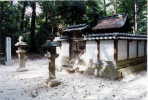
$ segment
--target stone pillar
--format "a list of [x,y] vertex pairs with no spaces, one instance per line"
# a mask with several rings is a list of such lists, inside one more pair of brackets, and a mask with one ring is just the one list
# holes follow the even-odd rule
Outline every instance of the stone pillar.
[[56,71],[55,60],[58,55],[56,52],[56,47],[54,43],[49,41],[47,41],[47,43],[48,51],[46,56],[48,57],[49,63],[48,67],[49,75],[49,76],[46,82],[48,86],[53,87],[58,85],[62,82],[60,82],[56,80],[56,76],[55,71]]
[[26,50],[24,50],[24,46],[25,47],[28,45],[26,43],[21,40],[24,38],[20,36],[19,38],[19,42],[18,42],[14,45],[18,47],[18,50],[15,52],[18,54],[19,64],[19,69],[18,67],[17,71],[27,71],[26,66],[26,62],[27,58],[26,54]]
[[18,70],[22,70],[23,68],[23,71],[26,66],[26,59],[27,61],[26,51],[20,48],[19,47],[17,51],[16,51],[18,55],[19,62],[19,66]]
[[55,72],[56,70],[55,64],[55,60],[58,55],[56,53],[56,47],[50,47],[50,48],[47,53],[47,55],[49,62],[48,68],[49,72],[49,76],[48,81],[49,81],[56,78]]
[[12,64],[11,53],[11,38],[10,37],[6,37],[6,60],[5,64],[8,65]]

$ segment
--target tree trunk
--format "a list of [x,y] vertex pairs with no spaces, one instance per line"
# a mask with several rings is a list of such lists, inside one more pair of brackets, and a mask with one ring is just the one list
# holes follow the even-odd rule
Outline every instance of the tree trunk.
[[52,25],[51,29],[51,33],[53,36],[54,32],[54,27]]
[[114,10],[114,14],[117,14],[117,0],[113,0]]
[[47,25],[48,21],[48,14],[49,13],[45,12],[45,22]]
[[137,0],[134,0],[134,32],[137,32]]
[[21,15],[22,13],[21,17],[21,21],[20,30],[23,31],[24,31],[24,21],[25,11],[27,4],[24,0],[23,5],[22,11]]
[[[3,22],[4,18],[3,14],[4,12],[4,3],[2,1],[0,4],[0,9],[1,7],[0,12],[0,23],[3,23],[4,21]],[[0,29],[0,52],[3,48],[3,38],[4,28],[3,30],[1,26]]]
[[106,12],[106,2],[107,1],[103,0],[104,6],[104,11],[105,17],[107,15]]
[[32,13],[31,24],[31,51],[34,52],[36,51],[35,40],[34,38],[35,34],[35,26],[36,12],[36,2],[32,2],[31,5],[32,9]]
[[[0,23],[3,23],[4,15],[3,16],[4,10],[4,3],[2,1],[0,4],[0,9],[1,7],[0,12]],[[0,26],[1,31],[0,29],[0,34],[4,33],[2,32],[3,30]]]

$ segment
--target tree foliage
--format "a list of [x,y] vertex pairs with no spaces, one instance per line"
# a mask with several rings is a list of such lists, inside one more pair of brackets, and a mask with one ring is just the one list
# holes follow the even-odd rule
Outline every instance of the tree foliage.
[[[137,23],[137,33],[146,33],[146,21],[147,23],[146,17],[147,13],[146,4],[146,0],[94,0],[88,0],[84,1],[20,1],[15,4],[14,5],[12,1],[6,1],[0,2],[0,35],[7,35],[19,37],[17,36],[22,35],[26,36],[26,40],[31,46],[36,44],[36,48],[40,48],[41,46],[48,38],[52,36],[57,35],[58,26],[61,25],[64,27],[74,24],[91,23],[89,24],[94,25],[97,20],[102,17],[105,16],[110,16],[116,14],[128,14],[129,19],[132,26],[133,27],[135,27],[135,23]],[[41,8],[41,13],[36,15],[36,12],[38,12],[37,8]],[[26,15],[27,9],[30,8],[30,15]],[[136,9],[136,13],[135,10],[135,3],[137,8]],[[33,7],[36,6],[36,9]]]

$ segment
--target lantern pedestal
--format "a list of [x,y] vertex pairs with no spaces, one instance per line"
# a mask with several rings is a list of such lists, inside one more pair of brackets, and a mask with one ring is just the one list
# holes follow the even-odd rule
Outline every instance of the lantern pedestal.
[[23,71],[27,71],[26,66],[26,62],[27,58],[26,54],[26,50],[23,49],[28,45],[26,43],[22,41],[23,37],[20,36],[19,38],[19,42],[18,42],[14,45],[18,47],[18,50],[15,52],[18,54],[19,68],[18,67],[17,71],[22,72]]

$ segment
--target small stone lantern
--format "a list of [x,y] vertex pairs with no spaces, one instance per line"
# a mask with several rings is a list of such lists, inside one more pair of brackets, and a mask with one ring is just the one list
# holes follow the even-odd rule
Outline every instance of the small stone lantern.
[[21,72],[22,71],[27,71],[26,67],[25,69],[26,65],[26,62],[27,58],[26,54],[26,50],[24,49],[27,45],[27,43],[25,42],[23,42],[23,38],[22,36],[19,37],[19,41],[14,45],[19,48],[18,49],[16,52],[18,54],[19,64],[19,68],[16,70]]
[[42,46],[44,47],[48,50],[47,51],[46,57],[48,57],[49,63],[48,67],[49,73],[49,78],[47,80],[48,87],[49,85],[51,87],[59,85],[61,83],[55,80],[56,79],[55,70],[56,72],[55,61],[56,57],[58,57],[58,54],[56,52],[56,47],[59,46],[59,43],[54,41],[48,40],[47,40],[45,44]]

